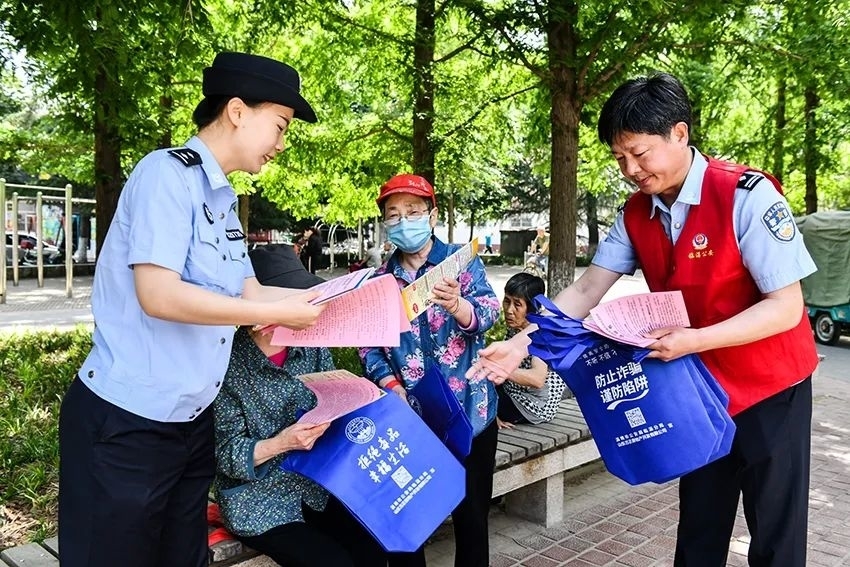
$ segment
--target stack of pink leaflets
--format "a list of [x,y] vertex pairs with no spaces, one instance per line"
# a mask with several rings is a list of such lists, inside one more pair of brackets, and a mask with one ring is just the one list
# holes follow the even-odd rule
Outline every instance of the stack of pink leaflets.
[[386,274],[373,278],[374,269],[356,271],[314,286],[310,290],[321,291],[322,295],[313,300],[314,304],[329,303],[315,325],[307,329],[296,331],[280,326],[273,327],[272,345],[316,347],[372,346],[399,347],[401,333],[410,331],[410,322],[406,315],[397,282],[392,274]]
[[317,404],[314,408],[300,416],[298,422],[318,424],[330,422],[378,399],[386,394],[370,381],[343,369],[301,375],[297,377],[316,395]]
[[680,290],[665,292],[653,292],[626,296],[601,304],[590,310],[590,315],[582,321],[583,327],[598,334],[622,343],[645,348],[656,340],[645,335],[653,330],[664,327],[689,327],[690,323],[683,297]]

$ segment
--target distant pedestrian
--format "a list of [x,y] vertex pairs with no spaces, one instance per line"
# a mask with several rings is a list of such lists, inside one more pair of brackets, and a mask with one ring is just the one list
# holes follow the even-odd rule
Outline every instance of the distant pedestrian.
[[306,258],[306,262],[305,266],[311,274],[315,274],[321,260],[323,244],[320,232],[317,228],[312,228],[305,231],[306,241],[303,251],[302,258]]
[[493,254],[492,243],[492,233],[488,231],[485,235],[484,240],[485,248],[484,253],[489,254]]

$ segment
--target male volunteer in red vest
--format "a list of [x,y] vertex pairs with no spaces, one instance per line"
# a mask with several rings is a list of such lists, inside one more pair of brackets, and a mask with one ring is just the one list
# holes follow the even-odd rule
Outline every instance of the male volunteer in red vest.
[[[623,174],[638,190],[631,196],[585,273],[554,300],[566,314],[583,318],[621,276],[640,267],[652,291],[682,290],[693,328],[665,328],[653,332],[652,357],[668,360],[696,352],[730,395],[729,411],[738,427],[731,454],[683,477],[680,482],[680,511],[675,566],[725,566],[740,493],[744,494],[744,510],[751,536],[749,564],[761,566],[805,567],[812,399],[811,375],[817,364],[817,355],[805,310],[799,280],[817,270],[803,244],[778,182],[767,173],[709,158],[690,146],[691,107],[683,85],[672,75],[658,74],[625,82],[606,101],[598,122],[599,139],[609,146]],[[469,372],[500,383],[526,354],[527,334],[480,351],[480,360]]]

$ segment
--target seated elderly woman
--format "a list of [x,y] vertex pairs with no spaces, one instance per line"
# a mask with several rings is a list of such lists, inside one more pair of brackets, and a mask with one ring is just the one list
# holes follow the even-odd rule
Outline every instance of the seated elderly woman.
[[[555,417],[566,386],[562,379],[547,367],[546,363],[534,356],[528,356],[497,390],[499,394],[497,422],[500,429],[509,428],[518,423],[527,423],[538,424],[550,421]],[[508,329],[505,339],[508,339],[528,326],[527,314],[534,311],[533,297],[545,293],[545,282],[540,277],[524,272],[512,276],[507,282],[504,288],[503,311]]]
[[[290,348],[271,345],[271,335],[257,332],[250,327],[241,327],[235,334],[231,357],[222,388],[214,404],[217,470],[214,489],[225,527],[246,545],[289,567],[326,566],[385,567],[387,558],[380,546],[343,506],[321,487],[306,477],[280,469],[279,465],[288,451],[309,450],[330,424],[298,424],[297,416],[317,405],[315,396],[296,376],[335,368],[330,353],[326,348]],[[250,253],[258,280],[265,285],[305,288],[324,280],[305,271],[290,248],[263,247]],[[292,273],[292,264],[297,264],[296,273]]]

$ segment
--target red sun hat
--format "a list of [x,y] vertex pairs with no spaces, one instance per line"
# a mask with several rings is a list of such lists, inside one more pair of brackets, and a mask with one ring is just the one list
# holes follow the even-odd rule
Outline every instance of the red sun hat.
[[376,201],[380,208],[385,199],[394,194],[405,193],[422,197],[430,200],[432,207],[436,207],[436,200],[433,188],[429,182],[421,176],[410,174],[400,174],[394,176],[382,185],[380,189],[380,193]]

